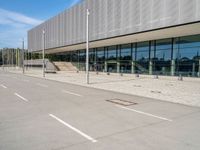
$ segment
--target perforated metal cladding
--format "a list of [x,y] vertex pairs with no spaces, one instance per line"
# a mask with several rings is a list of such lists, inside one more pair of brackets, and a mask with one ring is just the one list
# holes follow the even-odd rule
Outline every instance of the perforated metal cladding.
[[28,32],[28,48],[34,50],[42,50],[42,30],[45,29],[46,33],[46,49],[81,43],[85,42],[86,36],[86,9],[89,8],[90,10],[90,41],[97,40],[107,38],[144,31],[175,25],[192,22],[200,20],[200,0],[85,0],[73,7],[48,20],[42,24],[34,28]]

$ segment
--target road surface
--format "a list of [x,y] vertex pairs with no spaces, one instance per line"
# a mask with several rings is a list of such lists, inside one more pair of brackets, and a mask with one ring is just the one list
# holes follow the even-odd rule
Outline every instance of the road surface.
[[26,76],[0,71],[0,150],[134,150],[199,150],[200,148],[200,108],[165,102],[152,99],[129,95],[69,84]]

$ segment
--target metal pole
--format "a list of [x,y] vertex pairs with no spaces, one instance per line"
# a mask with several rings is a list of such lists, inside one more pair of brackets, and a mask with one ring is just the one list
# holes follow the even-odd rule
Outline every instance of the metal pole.
[[88,85],[89,83],[89,17],[90,13],[88,8],[87,10],[86,23],[86,81]]
[[22,61],[23,73],[23,75],[25,71],[24,68],[24,38],[22,41]]
[[12,54],[11,57],[12,55],[12,70],[14,67],[14,49],[11,50]]
[[45,77],[45,30],[43,30],[43,77]]
[[4,59],[3,52],[3,48],[2,51],[2,61],[3,71],[4,69]]
[[32,68],[32,48],[31,50],[31,70]]
[[29,52],[27,48],[27,52],[26,59],[27,63],[26,70],[28,70],[29,62],[29,57],[28,59],[29,53],[28,55]]

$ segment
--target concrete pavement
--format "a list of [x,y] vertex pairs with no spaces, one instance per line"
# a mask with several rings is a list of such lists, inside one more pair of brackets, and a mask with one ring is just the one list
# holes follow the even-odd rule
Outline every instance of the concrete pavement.
[[[72,72],[68,72],[65,71],[61,72],[57,72],[57,74],[46,74],[46,79],[75,84],[90,87],[101,89],[118,92],[126,94],[130,94],[135,95],[166,101],[183,104],[191,106],[195,106],[200,107],[200,78],[183,77],[183,81],[178,81],[178,77],[173,77],[159,76],[159,79],[154,79],[154,77],[149,75],[142,75],[138,78],[131,74],[124,74],[122,77],[118,74],[114,74],[108,75],[105,73],[101,73],[97,74],[93,72],[90,72],[90,83],[91,84],[87,85],[85,79],[85,72],[78,72],[80,73]],[[28,69],[25,73],[25,75],[32,76],[40,78],[43,78],[41,69]],[[12,72],[21,74],[22,72],[21,70],[11,69],[7,69]]]
[[[0,71],[0,149],[5,150],[65,150],[108,150],[112,149],[119,150],[131,149],[144,150],[169,150],[173,149],[180,150],[200,150],[200,108],[171,103],[143,97],[124,94],[75,85],[26,76]],[[119,105],[105,100],[119,99],[137,103],[136,105],[127,106]]]

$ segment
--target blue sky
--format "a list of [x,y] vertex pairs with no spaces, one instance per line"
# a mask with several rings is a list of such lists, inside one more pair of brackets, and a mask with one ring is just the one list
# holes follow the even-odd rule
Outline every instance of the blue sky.
[[31,29],[33,27],[54,16],[60,12],[74,5],[80,1],[81,0],[0,0],[0,48],[9,47],[18,48],[16,47],[21,47],[21,43],[23,37],[24,38],[26,43],[27,34],[27,30]]

